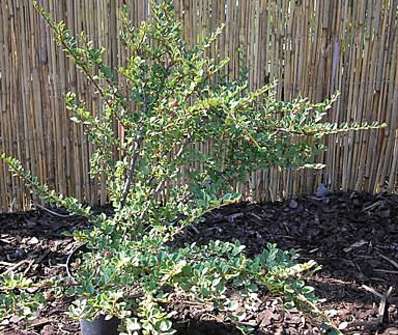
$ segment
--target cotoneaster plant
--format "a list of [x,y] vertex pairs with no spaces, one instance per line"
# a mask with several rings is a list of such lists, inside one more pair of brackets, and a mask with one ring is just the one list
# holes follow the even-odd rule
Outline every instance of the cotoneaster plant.
[[[92,228],[75,233],[75,238],[86,244],[87,249],[74,275],[75,284],[64,292],[77,298],[69,312],[78,319],[94,319],[102,315],[121,318],[123,334],[166,335],[175,333],[173,325],[174,314],[168,311],[169,302],[176,297],[211,305],[214,313],[222,313],[243,332],[249,332],[256,327],[243,322],[245,314],[230,295],[231,289],[236,290],[249,302],[255,300],[262,289],[283,296],[287,306],[296,306],[321,316],[316,307],[316,299],[311,288],[304,285],[303,274],[314,269],[315,263],[297,264],[290,252],[278,250],[275,245],[269,244],[261,254],[252,259],[245,256],[244,247],[238,243],[214,241],[206,245],[187,245],[181,248],[173,248],[173,239],[188,226],[199,221],[206,212],[239,200],[240,196],[235,190],[238,182],[246,182],[252,172],[269,167],[294,168],[317,166],[315,158],[324,148],[320,141],[325,135],[352,130],[375,128],[378,124],[335,124],[324,122],[324,115],[336,98],[315,104],[306,99],[298,98],[291,101],[277,100],[273,84],[251,91],[246,80],[226,81],[221,74],[229,59],[218,61],[207,56],[207,51],[221,33],[222,28],[191,47],[183,38],[182,25],[178,20],[171,0],[151,1],[151,17],[137,28],[129,21],[127,8],[121,14],[122,30],[120,38],[128,53],[127,62],[117,70],[109,67],[102,61],[106,50],[95,46],[84,33],[75,38],[63,22],[57,22],[35,1],[35,7],[51,28],[57,42],[91,83],[104,103],[101,110],[93,113],[75,92],[66,94],[66,105],[76,123],[82,125],[95,150],[91,158],[91,174],[93,178],[105,178],[108,198],[114,209],[113,215],[97,214],[74,198],[57,194],[24,169],[18,160],[3,154],[0,158],[48,205],[59,206],[88,219]],[[114,131],[116,125],[124,131],[121,139]],[[202,151],[200,145],[210,143],[210,150]]]

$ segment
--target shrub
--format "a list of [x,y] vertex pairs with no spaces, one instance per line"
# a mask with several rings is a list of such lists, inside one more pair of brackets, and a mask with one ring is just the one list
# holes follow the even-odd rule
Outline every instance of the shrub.
[[[316,167],[315,157],[322,151],[321,138],[326,135],[350,130],[374,128],[376,124],[333,124],[322,121],[335,98],[315,104],[306,99],[298,98],[291,101],[278,101],[272,84],[251,92],[247,80],[227,81],[219,75],[229,61],[207,58],[207,51],[221,32],[221,28],[191,48],[182,38],[182,27],[175,14],[171,0],[153,1],[151,20],[135,28],[128,19],[127,9],[121,14],[123,30],[120,36],[129,54],[127,63],[119,69],[112,69],[103,62],[104,49],[95,47],[84,33],[75,38],[62,22],[55,22],[47,12],[36,3],[36,8],[50,26],[58,43],[92,84],[103,101],[102,111],[93,114],[75,93],[66,94],[66,106],[73,114],[72,120],[83,126],[95,150],[91,158],[91,174],[93,178],[105,177],[108,197],[114,208],[114,215],[97,214],[74,198],[58,195],[23,168],[20,162],[3,154],[2,158],[16,175],[20,176],[47,204],[65,207],[71,212],[88,218],[94,228],[76,233],[76,238],[84,242],[88,248],[75,275],[77,283],[66,292],[78,298],[69,311],[78,318],[93,319],[101,315],[116,316],[122,319],[125,334],[173,334],[172,313],[167,313],[165,307],[172,296],[182,296],[186,299],[212,303],[214,311],[223,311],[244,333],[251,329],[242,323],[242,313],[228,294],[228,288],[238,289],[246,299],[254,299],[260,290],[265,288],[276,294],[282,294],[288,306],[298,306],[314,312],[316,300],[311,288],[304,286],[302,274],[314,268],[314,263],[296,264],[291,253],[279,250],[270,243],[260,255],[252,259],[246,257],[241,244],[214,241],[205,246],[189,245],[182,248],[172,248],[169,243],[186,227],[200,220],[205,212],[239,200],[240,195],[235,192],[237,182],[246,181],[252,172],[272,166],[285,168]],[[121,140],[115,133],[115,124],[124,129],[124,136]],[[200,145],[211,141],[211,149],[206,152],[200,150]]]
[[36,317],[35,311],[44,305],[45,300],[43,295],[39,292],[36,293],[36,288],[32,280],[23,277],[23,275],[10,272],[10,274],[5,273],[0,276],[0,322],[10,317],[15,316],[22,318],[32,319]]

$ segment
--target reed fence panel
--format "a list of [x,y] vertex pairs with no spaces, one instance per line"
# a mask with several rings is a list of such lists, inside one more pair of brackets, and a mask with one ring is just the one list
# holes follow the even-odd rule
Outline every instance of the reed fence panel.
[[[331,136],[326,140],[329,148],[322,158],[328,167],[321,171],[284,171],[274,168],[255,173],[249,181],[240,187],[247,196],[258,200],[275,199],[312,191],[321,181],[333,189],[352,189],[373,192],[384,190],[395,191],[397,178],[398,138],[398,37],[397,26],[398,0],[332,0],[175,0],[177,11],[184,24],[186,38],[192,42],[225,23],[225,33],[211,50],[212,57],[231,57],[226,74],[232,78],[238,76],[240,66],[248,65],[250,84],[253,88],[278,79],[278,95],[285,100],[302,94],[317,102],[339,91],[340,97],[329,115],[330,121],[385,121],[388,125],[387,129]],[[80,92],[93,111],[100,112],[101,102],[87,82],[55,44],[49,29],[35,11],[30,0],[0,0],[0,150],[19,158],[32,173],[61,193],[75,196],[92,204],[103,203],[107,200],[102,183],[89,178],[88,169],[90,155],[93,149],[82,132],[82,128],[71,123],[63,101],[64,94],[69,90]],[[64,20],[74,33],[84,30],[96,43],[108,49],[106,62],[116,67],[126,58],[118,39],[119,24],[118,15],[122,3],[130,5],[132,19],[136,24],[146,19],[150,13],[148,0],[68,0],[64,1],[40,0],[44,7],[58,20]],[[0,212],[28,208],[33,199],[19,179],[10,176],[6,167],[0,163]]]

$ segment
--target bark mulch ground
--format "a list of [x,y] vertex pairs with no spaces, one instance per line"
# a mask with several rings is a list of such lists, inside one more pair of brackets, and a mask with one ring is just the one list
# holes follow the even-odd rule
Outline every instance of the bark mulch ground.
[[[257,204],[242,204],[229,206],[207,215],[205,222],[190,228],[176,241],[176,245],[191,242],[205,243],[215,239],[227,241],[238,240],[247,247],[247,253],[252,255],[258,254],[267,243],[274,242],[282,249],[296,249],[303,261],[312,259],[322,265],[322,269],[310,279],[310,284],[316,288],[317,295],[325,301],[320,305],[344,334],[371,334],[398,335],[398,196],[382,194],[376,195],[353,193],[335,193],[322,198],[307,196],[284,202]],[[0,273],[12,269],[23,273],[35,280],[49,278],[64,274],[66,257],[76,246],[72,239],[64,234],[87,225],[81,218],[60,218],[41,210],[24,213],[0,215]],[[283,309],[281,299],[264,294],[253,313],[246,318],[248,323],[255,321],[260,324],[257,334],[321,334],[318,323],[295,310],[287,311]],[[47,295],[48,303],[35,320],[27,322],[14,318],[2,323],[0,334],[77,334],[79,330],[78,324],[68,319],[64,313],[68,306],[68,301],[61,301]],[[173,308],[179,312],[180,334],[207,335],[239,334],[225,325],[221,317],[209,315],[204,306],[191,305],[181,301],[176,301]]]

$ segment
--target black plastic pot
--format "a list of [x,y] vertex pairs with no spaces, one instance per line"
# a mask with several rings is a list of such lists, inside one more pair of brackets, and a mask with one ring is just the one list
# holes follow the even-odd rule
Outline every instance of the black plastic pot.
[[71,271],[71,265],[72,261],[76,256],[76,255],[79,251],[86,252],[88,251],[87,244],[88,243],[83,243],[73,250],[68,256],[66,262],[66,271],[68,276],[73,283],[76,283],[76,280],[73,275]]
[[82,320],[80,321],[81,331],[82,335],[119,335],[118,329],[119,323],[120,325],[120,320],[116,318],[113,318],[109,320],[104,320],[106,319],[102,316],[92,321]]

